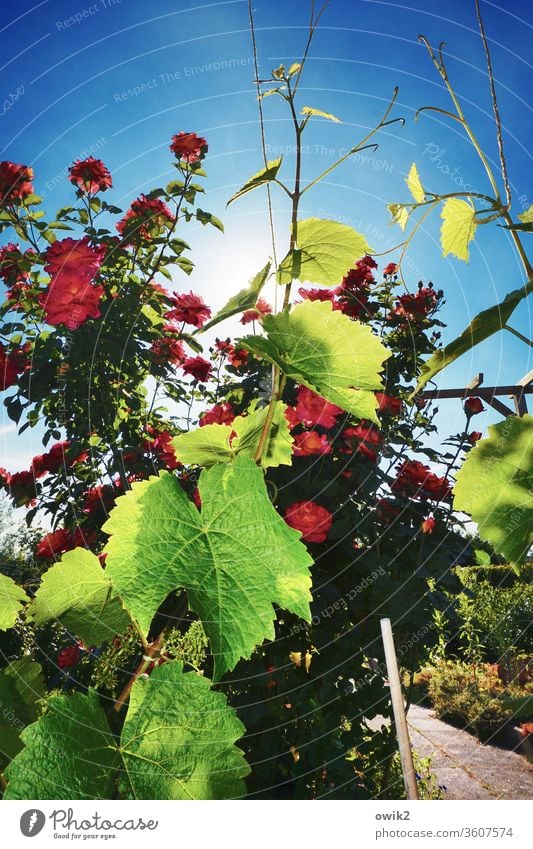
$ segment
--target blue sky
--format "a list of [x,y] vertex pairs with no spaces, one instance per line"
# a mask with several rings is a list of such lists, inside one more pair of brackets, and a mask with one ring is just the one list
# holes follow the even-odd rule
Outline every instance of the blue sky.
[[[176,288],[198,290],[216,310],[262,266],[270,253],[264,193],[255,192],[226,210],[227,197],[262,165],[246,0],[212,3],[157,0],[69,0],[20,1],[0,8],[2,50],[0,158],[31,164],[50,213],[73,197],[65,172],[71,162],[88,151],[103,159],[114,175],[113,201],[125,207],[137,194],[174,177],[168,143],[173,132],[194,130],[209,140],[205,207],[224,219],[227,233],[191,227],[184,235],[191,242],[197,267],[191,278],[176,278]],[[396,84],[401,88],[393,116],[406,118],[406,126],[394,125],[381,134],[379,151],[348,162],[305,198],[302,214],[339,219],[364,232],[376,252],[400,238],[400,230],[389,227],[386,202],[409,199],[404,180],[412,162],[416,160],[424,185],[432,191],[450,192],[461,182],[482,192],[490,189],[483,171],[459,125],[429,112],[414,124],[415,109],[428,104],[449,108],[446,92],[417,35],[422,32],[433,42],[444,41],[449,75],[491,163],[497,168],[497,152],[485,64],[472,0],[411,0],[403,4],[378,0],[332,0],[314,41],[301,90],[301,103],[338,114],[342,124],[316,121],[305,140],[304,178],[311,178],[332,163],[336,151],[349,148],[379,120]],[[468,266],[452,258],[442,259],[438,243],[439,219],[435,214],[409,248],[405,268],[407,281],[414,289],[421,278],[446,291],[446,338],[451,339],[478,312],[521,284],[523,275],[507,233],[493,225],[479,229]],[[533,10],[520,0],[482,4],[499,96],[515,214],[533,202],[530,172],[531,108],[527,105],[531,82],[530,50]],[[255,15],[262,76],[280,63],[297,60],[305,42],[309,7],[307,1],[256,0]],[[439,377],[439,386],[465,385],[476,372],[484,371],[486,384],[511,383],[529,370],[529,347],[503,332],[463,358]],[[36,431],[16,440],[8,420],[0,420],[0,464],[13,469],[27,467],[29,455],[39,450]],[[272,97],[265,101],[267,143],[273,157],[277,147],[293,143],[288,117]],[[441,433],[459,430],[463,421],[460,402],[442,402]],[[280,254],[286,246],[287,203],[282,194],[274,198]],[[531,338],[531,313],[527,302],[515,313],[512,324]],[[480,430],[500,416],[490,413],[475,424]],[[292,163],[288,153],[280,176],[289,175]]]

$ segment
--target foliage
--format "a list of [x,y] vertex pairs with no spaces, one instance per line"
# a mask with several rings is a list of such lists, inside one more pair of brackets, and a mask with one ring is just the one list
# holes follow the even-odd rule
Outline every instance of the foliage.
[[513,715],[513,709],[505,704],[509,694],[498,676],[497,668],[493,665],[479,665],[471,666],[460,661],[443,661],[434,669],[429,682],[429,695],[434,711],[438,717],[474,733],[483,741],[488,741],[494,738]]
[[[177,179],[133,200],[126,212],[103,199],[113,180],[104,163],[91,158],[68,169],[76,200],[47,221],[28,166],[0,162],[6,188],[1,198],[0,229],[19,241],[0,248],[0,273],[6,285],[0,354],[6,411],[20,429],[40,428],[45,449],[23,473],[2,472],[1,481],[16,506],[26,508],[29,525],[39,514],[53,526],[35,545],[33,573],[1,574],[0,620],[9,630],[3,639],[2,690],[29,725],[7,730],[5,798],[377,798],[388,791],[396,746],[392,725],[370,733],[365,720],[391,711],[379,633],[379,615],[392,618],[402,670],[412,674],[436,644],[435,617],[462,588],[451,567],[473,559],[450,500],[457,466],[476,440],[467,414],[463,431],[447,440],[452,452],[429,447],[435,409],[410,401],[427,355],[435,354],[442,325],[437,315],[444,293],[420,282],[414,292],[403,288],[396,263],[388,263],[380,277],[364,236],[335,221],[300,218],[301,197],[388,124],[398,90],[375,129],[304,188],[301,184],[301,137],[311,119],[337,120],[328,112],[299,104],[298,87],[309,49],[301,62],[272,70],[276,86],[257,95],[280,97],[288,106],[295,137],[294,183],[281,182],[281,160],[266,163],[230,201],[267,186],[290,198],[291,218],[284,260],[263,262],[257,275],[216,314],[193,291],[170,291],[193,267],[184,231],[191,220],[223,231],[221,221],[196,205],[209,144],[194,133],[177,133],[170,143]],[[253,321],[253,332],[233,341],[218,339],[205,352],[201,332],[240,312],[243,326]],[[465,254],[469,238],[456,202],[445,207],[445,241],[452,252]],[[415,165],[406,181],[417,206],[442,200],[425,190]],[[283,286],[283,305],[278,313],[261,297],[270,275]],[[295,303],[295,281],[317,284],[320,289],[299,288]],[[309,44],[323,10],[311,18]],[[482,720],[490,726],[491,694]],[[395,219],[407,223],[397,204]]]

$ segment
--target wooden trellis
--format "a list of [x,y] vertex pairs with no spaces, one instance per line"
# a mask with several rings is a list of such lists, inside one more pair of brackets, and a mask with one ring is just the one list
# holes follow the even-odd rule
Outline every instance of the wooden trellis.
[[[533,369],[513,385],[492,386],[482,387],[484,377],[483,373],[479,373],[465,388],[444,389],[430,390],[421,392],[418,397],[427,400],[447,399],[452,398],[464,400],[469,397],[475,396],[480,398],[504,416],[522,416],[528,413],[526,396],[533,393]],[[506,396],[514,401],[514,410],[499,400],[499,396]]]

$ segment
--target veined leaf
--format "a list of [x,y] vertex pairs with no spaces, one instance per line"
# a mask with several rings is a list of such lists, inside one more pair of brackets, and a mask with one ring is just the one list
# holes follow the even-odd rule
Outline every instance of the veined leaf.
[[337,123],[341,123],[339,118],[332,114],[312,107],[304,106],[301,111],[301,114],[309,117],[314,116],[323,118]]
[[97,557],[86,549],[80,547],[64,554],[61,561],[50,568],[43,576],[41,584],[29,609],[29,613],[37,626],[51,620],[58,620],[70,631],[80,638],[88,646],[99,645],[125,630],[131,622],[113,591],[111,584]]
[[402,231],[404,231],[408,221],[409,217],[409,213],[405,205],[399,204],[391,203],[387,205],[387,206],[392,218],[391,224],[395,223],[399,225]]
[[306,386],[333,403],[361,418],[369,419],[380,425],[376,414],[377,404],[374,392],[382,387],[381,372],[384,362],[391,354],[367,326],[351,320],[339,311],[334,311],[329,302],[305,301],[293,307],[290,313],[265,316],[263,326],[267,336],[248,336],[239,340],[239,344],[276,365],[293,380]]
[[490,542],[496,550],[506,556],[509,562],[518,567],[524,562],[533,541],[533,416],[526,415],[522,417],[510,417],[496,425],[489,426],[489,438],[480,440],[469,454],[457,475],[457,480],[454,490],[454,509],[469,513],[478,526],[480,536]]
[[[254,457],[264,425],[268,408],[264,407],[255,410],[247,415],[235,418],[231,425],[210,424],[179,435],[171,441],[178,460],[186,464],[195,464],[208,467],[218,463],[230,463],[239,455]],[[284,414],[286,405],[278,401],[274,414],[268,442],[260,464],[265,468],[292,464],[292,448],[293,440]]]
[[39,712],[38,702],[44,695],[45,691],[41,665],[25,657],[8,663],[10,664],[0,671],[0,705],[3,709],[0,713],[0,769],[4,768],[7,763],[14,758],[23,745],[20,739],[20,731],[38,718]]
[[263,185],[275,179],[281,165],[283,156],[277,159],[267,162],[267,166],[252,176],[228,201],[226,206],[229,206],[232,202],[258,187]]
[[0,631],[4,631],[13,627],[22,608],[29,602],[29,598],[23,589],[19,586],[9,577],[0,572]]
[[49,697],[45,715],[22,731],[23,749],[14,757],[5,772],[8,783],[4,799],[108,799],[114,797],[117,779],[125,796],[136,799],[208,799],[241,798],[245,790],[243,779],[250,770],[241,752],[233,743],[246,731],[222,693],[212,691],[208,680],[192,672],[184,674],[181,663],[174,661],[155,669],[149,679],[138,678],[133,686],[119,746],[111,732],[96,691]]
[[236,295],[232,296],[225,306],[208,322],[196,332],[204,332],[224,320],[234,315],[254,307],[265,284],[270,271],[271,264],[269,261],[250,281],[248,287],[239,291]]
[[344,276],[356,261],[371,251],[365,237],[349,226],[336,221],[316,218],[311,218],[296,222],[296,236],[297,250],[288,253],[278,268],[277,277],[279,283],[286,284],[295,279],[328,286],[338,285]]
[[441,245],[444,257],[451,254],[467,263],[469,259],[469,243],[474,238],[477,226],[475,220],[475,208],[471,203],[457,198],[448,198],[442,207],[441,216],[443,220],[441,228]]
[[406,183],[409,190],[414,199],[418,203],[423,203],[425,199],[425,192],[422,185],[416,164],[414,162],[411,166],[409,173],[406,179]]
[[200,617],[214,656],[216,681],[226,671],[233,668],[241,657],[247,658],[264,639],[274,639],[274,603],[305,619],[309,619],[310,579],[308,568],[312,562],[297,532],[290,528],[276,512],[268,496],[262,470],[246,457],[237,457],[232,464],[218,464],[202,472],[199,482],[201,513],[188,498],[176,478],[167,473],[133,484],[131,491],[119,498],[103,530],[112,536],[107,544],[107,576],[143,632],[147,634],[157,609],[169,594],[180,587],[186,589],[190,608]]
[[199,799],[206,800],[240,798],[245,792],[244,778],[250,770],[241,750],[233,744],[246,732],[244,727],[222,693],[211,690],[209,680],[192,672],[183,674],[181,662],[175,661],[163,665],[153,671],[148,679],[138,679],[131,692],[128,713],[122,730],[120,751],[125,767],[121,784],[127,795],[137,799]]
[[517,216],[520,221],[524,224],[533,223],[533,204],[531,204],[527,210]]
[[78,691],[70,695],[51,696],[48,700],[46,713],[36,722],[24,729],[20,735],[25,746],[4,771],[8,785],[3,798],[9,800],[90,799],[112,799],[115,778],[114,771],[118,764],[116,744],[96,692],[90,690],[86,696]]
[[437,351],[427,360],[422,369],[422,373],[414,394],[420,391],[426,383],[448,365],[469,350],[503,328],[519,303],[528,295],[533,292],[533,280],[529,280],[522,288],[510,292],[501,303],[479,313],[461,335],[442,349]]

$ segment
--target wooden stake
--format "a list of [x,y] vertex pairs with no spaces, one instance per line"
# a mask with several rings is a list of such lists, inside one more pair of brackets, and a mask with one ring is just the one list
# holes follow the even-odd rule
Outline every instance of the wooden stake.
[[394,719],[400,755],[401,764],[405,787],[408,799],[419,799],[414,767],[400,679],[390,619],[384,617],[380,622],[393,710]]

